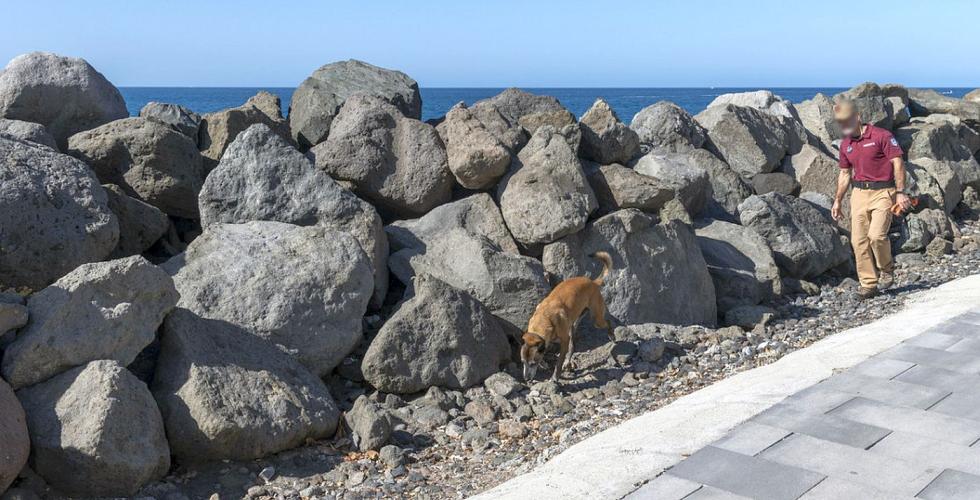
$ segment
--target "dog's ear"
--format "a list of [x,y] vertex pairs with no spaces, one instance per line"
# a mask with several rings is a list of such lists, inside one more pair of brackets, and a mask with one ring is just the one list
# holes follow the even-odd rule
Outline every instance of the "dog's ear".
[[525,332],[522,336],[523,341],[525,345],[531,346],[535,346],[541,343],[543,341],[539,335],[533,334],[529,332]]

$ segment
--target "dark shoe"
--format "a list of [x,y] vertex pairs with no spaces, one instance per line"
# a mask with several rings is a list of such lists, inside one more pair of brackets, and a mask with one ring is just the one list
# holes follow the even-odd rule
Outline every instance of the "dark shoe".
[[886,290],[890,288],[894,285],[894,274],[891,272],[880,272],[878,279],[878,290]]
[[855,298],[860,301],[870,299],[878,295],[878,288],[870,288],[860,287],[855,294]]

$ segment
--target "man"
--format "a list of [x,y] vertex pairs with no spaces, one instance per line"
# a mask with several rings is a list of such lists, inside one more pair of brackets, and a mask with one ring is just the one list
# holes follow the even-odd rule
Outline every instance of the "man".
[[851,241],[855,256],[860,287],[856,295],[858,299],[863,300],[876,296],[879,289],[886,289],[894,283],[892,258],[888,232],[892,219],[891,206],[897,202],[905,209],[911,208],[911,200],[904,191],[906,178],[902,151],[893,135],[887,130],[863,123],[853,101],[843,100],[834,105],[834,117],[842,132],[839,161],[840,171],[831,215],[837,220],[842,220],[841,204],[849,186],[853,187],[850,206],[851,224]]

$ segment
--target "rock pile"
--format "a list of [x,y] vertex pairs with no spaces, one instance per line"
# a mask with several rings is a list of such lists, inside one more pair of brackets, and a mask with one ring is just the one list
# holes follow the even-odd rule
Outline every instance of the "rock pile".
[[[667,101],[645,108],[628,125],[600,98],[579,121],[555,99],[511,88],[483,102],[455,105],[442,120],[422,123],[419,85],[405,74],[352,60],[321,66],[296,89],[287,119],[274,95],[260,92],[241,106],[201,116],[176,104],[152,103],[130,118],[116,88],[83,60],[36,52],[14,59],[0,75],[0,435],[0,487],[41,482],[59,495],[168,497],[158,482],[175,464],[182,470],[260,459],[319,440],[357,455],[397,481],[425,443],[455,443],[471,452],[542,435],[539,418],[572,412],[580,402],[613,397],[668,372],[683,376],[674,360],[721,356],[751,360],[767,341],[767,325],[787,312],[769,305],[821,290],[811,282],[850,275],[847,225],[830,221],[827,207],[837,169],[829,98],[820,95],[797,106],[767,91],[723,95],[695,117]],[[908,152],[912,188],[926,202],[893,233],[896,252],[928,252],[899,260],[940,259],[976,251],[980,243],[950,219],[980,212],[978,104],[891,85],[864,84],[848,91],[871,121],[893,130]],[[608,251],[614,265],[603,289],[617,340],[583,325],[569,385],[519,380],[514,348],[534,308],[558,280],[597,273],[593,252]],[[240,493],[260,498],[277,471],[265,466]],[[352,472],[342,482],[352,488],[375,480]],[[321,496],[309,483],[290,496]]]

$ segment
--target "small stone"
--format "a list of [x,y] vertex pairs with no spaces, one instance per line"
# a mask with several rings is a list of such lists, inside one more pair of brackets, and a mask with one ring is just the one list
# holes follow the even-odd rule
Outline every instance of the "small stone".
[[931,256],[938,257],[952,253],[953,249],[953,243],[945,238],[937,237],[930,242],[926,248],[926,253]]
[[418,423],[420,427],[426,430],[431,430],[445,424],[449,419],[449,414],[437,407],[431,406],[424,406],[416,409],[413,413],[413,417]]
[[508,397],[520,390],[522,384],[509,374],[505,372],[498,372],[487,378],[484,382],[484,386],[493,394],[503,397]]
[[389,468],[394,468],[405,464],[407,461],[405,450],[395,445],[387,445],[382,447],[379,453],[380,460]]
[[465,406],[464,411],[467,415],[471,417],[479,424],[487,424],[493,421],[496,416],[496,411],[490,404],[480,401],[472,401]]
[[276,469],[271,466],[267,466],[260,471],[258,476],[267,484],[276,476]]
[[660,337],[655,337],[651,339],[642,341],[639,345],[638,352],[641,359],[646,362],[651,363],[655,362],[661,358],[664,353],[666,345],[664,339]]
[[503,419],[498,424],[498,433],[502,436],[509,438],[516,439],[523,438],[527,433],[527,426],[519,421],[511,419]]

